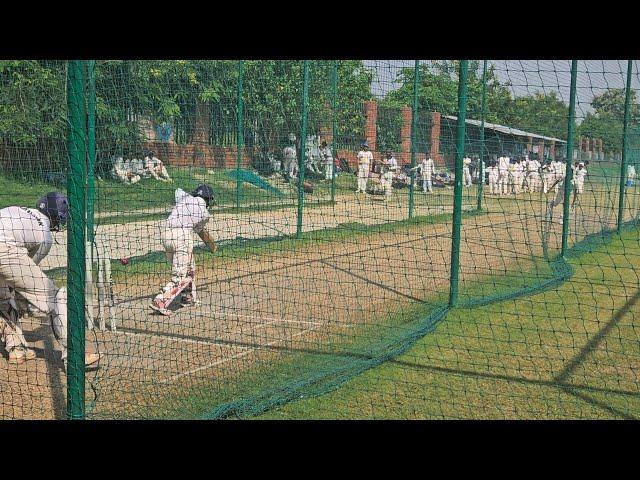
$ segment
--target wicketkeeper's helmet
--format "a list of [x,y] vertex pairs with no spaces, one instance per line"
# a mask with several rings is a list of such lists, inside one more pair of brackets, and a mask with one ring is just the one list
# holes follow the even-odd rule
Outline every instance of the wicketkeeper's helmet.
[[57,192],[49,192],[38,200],[36,204],[36,208],[50,219],[53,225],[63,224],[67,221],[69,214],[69,206],[67,198],[64,194]]

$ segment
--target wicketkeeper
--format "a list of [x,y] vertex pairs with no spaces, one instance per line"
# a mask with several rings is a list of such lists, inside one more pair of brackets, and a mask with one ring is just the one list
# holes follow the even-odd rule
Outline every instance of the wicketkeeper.
[[[29,348],[21,329],[16,294],[25,300],[31,305],[48,316],[55,336],[62,348],[62,358],[66,369],[67,347],[67,297],[65,288],[57,288],[52,280],[46,276],[39,265],[49,252],[53,242],[52,231],[58,231],[67,220],[69,211],[67,198],[59,192],[50,192],[38,200],[36,209],[12,206],[0,210],[0,339],[4,341],[10,364],[19,364],[36,357],[35,351]],[[85,354],[85,366],[95,365],[101,357],[89,346]]]
[[165,310],[166,295],[188,277],[192,279],[191,286],[185,289],[182,301],[183,305],[191,305],[196,303],[195,272],[195,262],[193,253],[194,243],[193,233],[198,233],[212,251],[216,248],[215,244],[204,228],[210,217],[208,207],[215,203],[213,189],[207,185],[200,185],[191,195],[180,188],[175,191],[175,204],[168,218],[159,224],[160,236],[168,260],[172,266],[172,275],[171,279],[154,299],[151,306],[161,310]]

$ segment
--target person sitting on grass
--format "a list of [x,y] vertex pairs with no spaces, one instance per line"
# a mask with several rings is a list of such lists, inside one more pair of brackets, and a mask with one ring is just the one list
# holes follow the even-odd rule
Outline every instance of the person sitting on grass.
[[166,168],[161,160],[155,156],[155,152],[149,151],[144,159],[144,164],[145,168],[153,178],[160,181],[169,183],[173,182]]

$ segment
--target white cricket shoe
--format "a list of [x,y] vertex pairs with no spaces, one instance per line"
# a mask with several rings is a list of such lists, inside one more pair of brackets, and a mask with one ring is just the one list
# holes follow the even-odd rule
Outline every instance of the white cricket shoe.
[[27,348],[23,346],[18,346],[11,349],[9,353],[8,364],[18,365],[24,363],[25,361],[32,360],[36,358],[36,354],[34,350]]

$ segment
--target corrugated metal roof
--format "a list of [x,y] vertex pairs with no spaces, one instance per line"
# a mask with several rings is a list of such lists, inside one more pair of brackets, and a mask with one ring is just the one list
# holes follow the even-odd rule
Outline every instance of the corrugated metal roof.
[[[555,141],[557,143],[566,143],[566,141],[557,138],[544,136],[524,131],[514,128],[496,124],[493,124],[485,121],[483,126],[487,129],[498,131],[498,132],[516,136],[537,138],[551,141]],[[471,124],[480,127],[482,122],[478,120],[467,119],[465,123]],[[448,119],[457,121],[457,117],[453,116],[443,115],[443,117]]]

